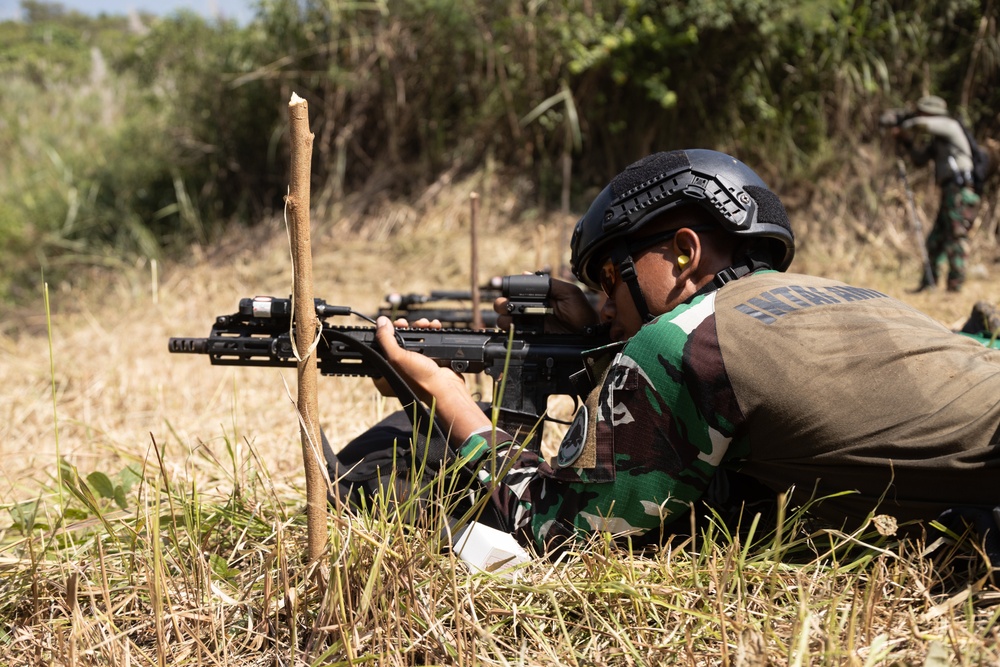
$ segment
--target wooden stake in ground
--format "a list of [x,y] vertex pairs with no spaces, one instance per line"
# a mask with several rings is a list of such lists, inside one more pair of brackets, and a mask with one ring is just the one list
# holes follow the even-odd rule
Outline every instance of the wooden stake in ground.
[[291,151],[291,173],[289,192],[285,199],[286,209],[289,218],[293,265],[294,337],[297,358],[298,383],[296,403],[299,414],[307,497],[308,555],[310,562],[315,561],[324,553],[328,540],[327,509],[327,493],[328,483],[323,464],[318,414],[317,387],[317,364],[314,349],[319,325],[314,304],[310,227],[310,181],[313,138],[309,125],[307,102],[293,92],[289,105]]

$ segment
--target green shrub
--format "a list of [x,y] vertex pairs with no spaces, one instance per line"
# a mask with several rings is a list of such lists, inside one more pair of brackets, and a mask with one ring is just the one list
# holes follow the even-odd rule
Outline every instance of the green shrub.
[[259,0],[257,18],[247,26],[205,20],[184,11],[161,19],[145,16],[146,30],[132,34],[124,17],[91,18],[43,3],[27,1],[28,22],[0,22],[0,151],[0,193],[6,209],[0,223],[6,285],[34,279],[38,270],[111,256],[148,255],[209,240],[220,225],[234,219],[250,223],[280,208],[287,184],[287,102],[294,91],[308,101],[314,139],[313,190],[318,206],[338,202],[350,191],[371,194],[350,214],[363,221],[366,200],[417,196],[442,176],[491,164],[535,183],[538,206],[552,206],[563,188],[561,159],[572,155],[574,208],[625,164],[653,150],[698,146],[732,151],[759,169],[780,189],[785,179],[807,182],[828,165],[853,159],[859,144],[874,140],[877,113],[930,91],[942,96],[984,137],[997,132],[1000,90],[993,86],[1000,64],[995,15],[973,0],[709,0],[695,4],[637,0],[484,3],[478,0]]

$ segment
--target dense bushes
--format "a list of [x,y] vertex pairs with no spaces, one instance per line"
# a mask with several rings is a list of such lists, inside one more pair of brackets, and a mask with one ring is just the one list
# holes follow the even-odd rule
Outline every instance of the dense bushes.
[[995,9],[988,15],[976,0],[707,0],[697,3],[666,3],[655,0],[594,0],[483,2],[476,0],[379,0],[368,4],[330,0],[259,0],[257,18],[246,27],[181,13],[161,19],[89,18],[38,2],[25,2],[27,21],[0,23],[0,147],[8,158],[0,168],[0,240],[5,268],[0,291],[39,270],[106,255],[150,254],[210,237],[217,223],[235,218],[250,223],[280,205],[286,181],[285,106],[293,90],[309,101],[315,135],[314,192],[320,206],[352,190],[392,197],[412,195],[447,171],[477,168],[486,161],[526,174],[537,184],[540,205],[556,203],[562,186],[562,159],[572,156],[574,194],[601,183],[624,164],[651,150],[697,144],[730,150],[767,172],[772,181],[810,174],[819,164],[850,156],[855,145],[872,137],[877,110],[934,91],[965,112],[980,136],[997,133],[999,56]]

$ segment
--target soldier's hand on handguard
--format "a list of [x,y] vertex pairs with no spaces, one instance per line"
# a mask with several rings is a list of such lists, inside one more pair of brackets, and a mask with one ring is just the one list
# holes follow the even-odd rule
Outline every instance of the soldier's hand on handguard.
[[[553,313],[546,316],[544,327],[545,333],[581,333],[585,328],[599,324],[599,315],[580,287],[573,283],[553,278],[550,284],[548,299]],[[509,330],[512,319],[507,309],[508,298],[500,297],[493,304],[494,311],[498,313],[497,327],[504,330]]]
[[[416,319],[413,323],[409,323],[405,318],[398,318],[392,323],[394,328],[416,328],[439,329],[443,328],[441,322],[437,319],[429,320],[425,318]],[[381,395],[391,397],[396,395],[385,378],[380,377],[373,380],[376,388]]]
[[440,422],[445,432],[449,433],[453,443],[462,443],[472,432],[490,427],[490,421],[469,393],[464,378],[450,369],[439,366],[431,358],[417,352],[404,349],[396,339],[394,326],[386,316],[377,317],[376,338],[387,359],[415,393],[418,399],[429,405],[434,404],[436,417]]

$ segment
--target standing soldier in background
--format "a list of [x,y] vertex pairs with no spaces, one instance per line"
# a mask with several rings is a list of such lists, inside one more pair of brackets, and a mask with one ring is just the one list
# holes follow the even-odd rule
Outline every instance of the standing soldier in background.
[[[923,277],[917,291],[936,287],[940,264],[948,260],[947,290],[953,292],[960,291],[965,279],[965,260],[968,250],[968,235],[979,209],[980,197],[974,189],[972,148],[965,131],[959,121],[949,116],[946,102],[938,96],[923,96],[916,102],[916,113],[900,119],[893,127],[893,134],[908,151],[912,162],[919,167],[933,159],[935,171],[935,179],[941,190],[941,199],[935,220],[926,240],[927,253],[930,261],[930,276]],[[919,144],[915,142],[917,134],[930,136]]]

